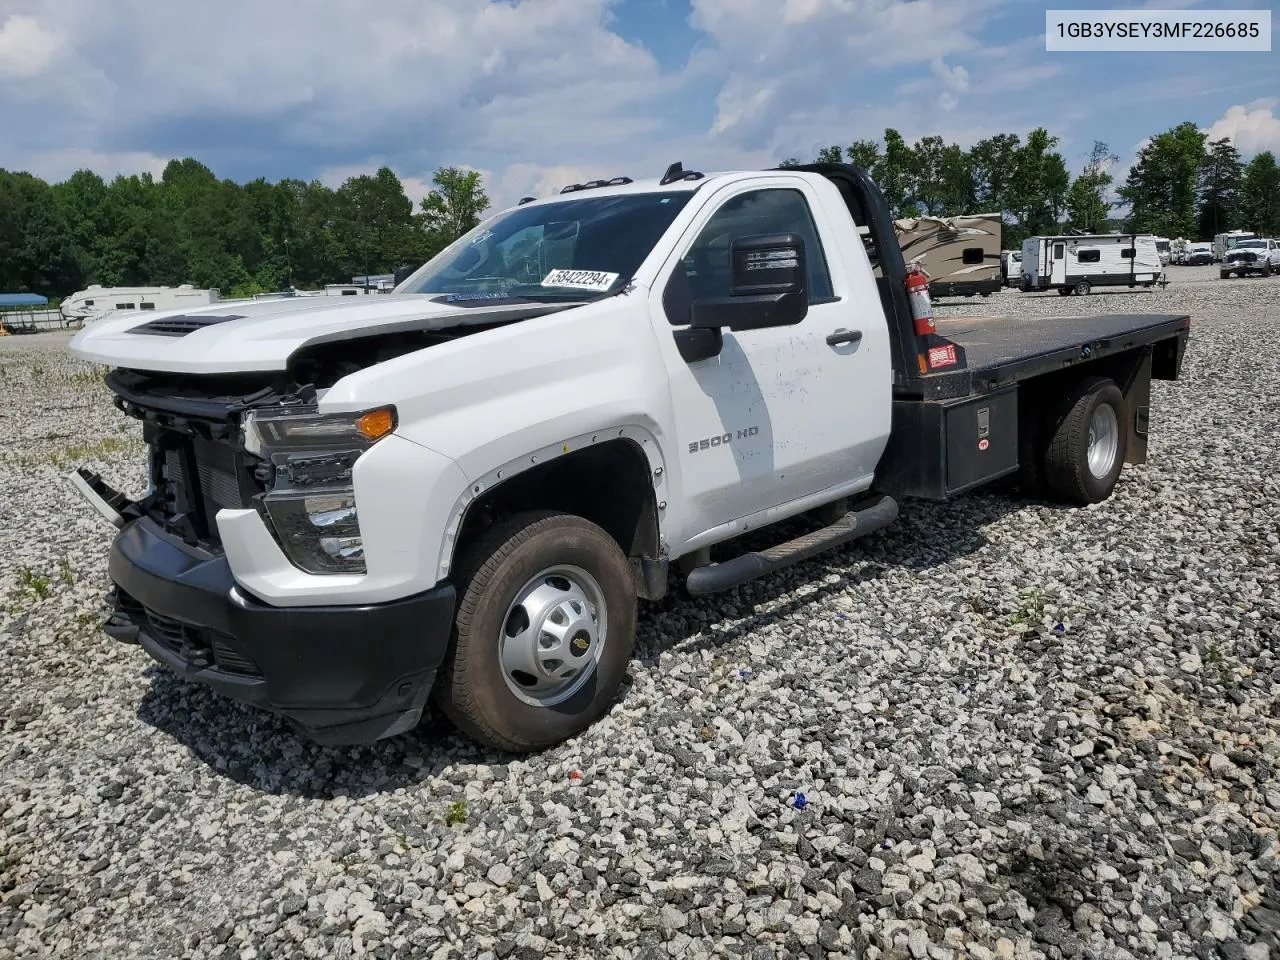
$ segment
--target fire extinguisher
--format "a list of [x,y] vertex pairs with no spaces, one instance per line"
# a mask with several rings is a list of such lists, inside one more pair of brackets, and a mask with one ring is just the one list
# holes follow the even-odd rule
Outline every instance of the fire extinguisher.
[[906,287],[916,336],[928,335],[936,332],[933,309],[928,290],[928,275],[918,260],[913,260],[906,265]]

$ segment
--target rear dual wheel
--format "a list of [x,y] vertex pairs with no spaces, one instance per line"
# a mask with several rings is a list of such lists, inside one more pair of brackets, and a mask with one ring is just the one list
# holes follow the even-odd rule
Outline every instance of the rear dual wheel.
[[1022,463],[1020,477],[1025,492],[1032,495],[1046,495],[1060,502],[1084,505],[1100,502],[1110,497],[1122,471],[1127,450],[1127,404],[1118,386],[1109,378],[1089,377],[1076,381],[1058,404],[1049,406],[1049,412],[1028,434],[1021,451]]

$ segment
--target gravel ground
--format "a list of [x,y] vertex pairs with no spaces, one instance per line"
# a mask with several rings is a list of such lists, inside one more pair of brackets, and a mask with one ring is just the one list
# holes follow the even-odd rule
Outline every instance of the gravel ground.
[[73,496],[62,475],[81,461],[135,490],[142,482],[136,429],[113,410],[90,370],[65,356],[65,335],[0,338],[0,599],[0,958],[49,954],[80,957],[812,956],[925,958],[1194,956],[1280,960],[1280,608],[1279,355],[1280,279],[1219,281],[1211,268],[1171,268],[1168,290],[1068,298],[1006,292],[941,308],[940,313],[1192,312],[1195,322],[1182,383],[1155,385],[1150,463],[1127,470],[1112,500],[1087,510],[1065,509],[983,493],[946,506],[909,502],[897,527],[851,548],[719,597],[646,606],[627,690],[612,713],[573,744],[517,762],[481,751],[437,723],[375,748],[325,749],[299,739],[279,722],[190,686],[98,632],[110,530]]

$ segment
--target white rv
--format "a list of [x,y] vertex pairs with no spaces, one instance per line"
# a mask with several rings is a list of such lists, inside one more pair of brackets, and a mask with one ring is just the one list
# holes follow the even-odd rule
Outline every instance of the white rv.
[[1072,294],[1087,295],[1095,286],[1154,286],[1161,275],[1161,263],[1154,239],[1151,235],[1107,234],[1108,235],[1042,236],[1028,238],[1023,245],[1021,289],[1025,291],[1055,289],[1062,295]]
[[1231,230],[1214,236],[1212,247],[1213,262],[1222,262],[1225,258],[1226,253],[1242,240],[1256,239],[1255,234],[1245,230]]
[[64,299],[59,309],[66,322],[84,324],[98,319],[110,313],[129,310],[146,311],[168,311],[202,306],[218,302],[220,298],[219,289],[197,289],[189,284],[172,287],[163,286],[145,287],[105,287],[95,284]]
[[1162,237],[1153,237],[1161,265],[1166,265],[1170,262],[1171,254],[1171,239]]

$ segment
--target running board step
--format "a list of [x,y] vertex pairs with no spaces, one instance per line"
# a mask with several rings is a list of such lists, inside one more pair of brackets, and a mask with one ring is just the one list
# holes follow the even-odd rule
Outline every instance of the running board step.
[[699,595],[723,591],[808,558],[857,538],[879,531],[894,522],[898,515],[898,505],[892,497],[882,496],[850,511],[834,523],[813,532],[762,551],[746,553],[725,562],[697,567],[687,576],[686,587],[690,594]]

